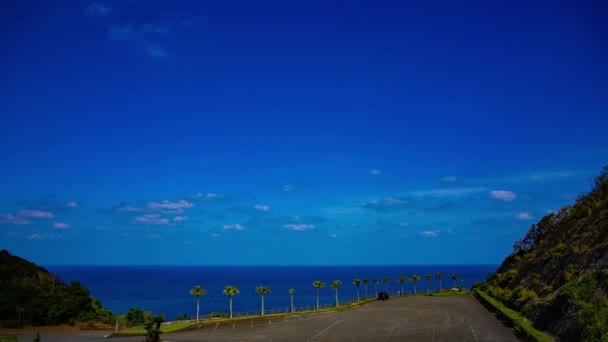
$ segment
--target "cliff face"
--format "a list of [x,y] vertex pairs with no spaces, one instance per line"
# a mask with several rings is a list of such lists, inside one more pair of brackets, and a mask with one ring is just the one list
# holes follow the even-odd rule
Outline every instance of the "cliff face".
[[594,189],[589,193],[578,197],[576,204],[562,208],[559,212],[547,215],[536,224],[532,226],[526,236],[515,244],[513,253],[507,258],[496,272],[489,276],[486,291],[512,308],[523,313],[538,328],[546,331],[563,340],[591,340],[608,341],[608,165],[596,179]]

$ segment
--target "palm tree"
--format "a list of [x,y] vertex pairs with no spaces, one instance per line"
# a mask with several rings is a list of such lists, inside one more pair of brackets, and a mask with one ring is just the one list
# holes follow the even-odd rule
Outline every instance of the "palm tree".
[[421,278],[417,275],[415,273],[410,279],[410,281],[414,283],[413,288],[414,286],[414,294],[416,294],[416,284],[420,279]]
[[430,280],[432,279],[432,275],[429,273],[428,272],[425,276],[426,280],[427,294],[430,293]]
[[441,272],[437,272],[435,276],[439,279],[439,291],[443,290],[442,289],[442,278],[444,274]]
[[450,276],[451,278],[454,282],[454,287],[457,287],[456,282],[456,281],[459,276],[458,274],[453,274]]
[[405,276],[401,276],[397,278],[397,283],[398,281],[401,285],[401,294],[404,295],[405,295],[404,288],[404,283],[407,282],[407,277]]
[[464,290],[465,288],[465,284],[464,286],[465,280],[463,279],[461,279],[461,289]]
[[340,306],[339,305],[338,296],[338,288],[341,284],[341,281],[337,280],[333,280],[330,285],[333,290],[335,291],[336,307]]
[[190,294],[197,297],[197,304],[196,319],[197,323],[199,320],[199,316],[200,300],[200,296],[205,295],[206,295],[206,290],[202,288],[198,285],[197,285],[192,289],[190,290]]
[[313,287],[317,288],[316,289],[317,308],[318,311],[319,309],[319,292],[320,288],[325,287],[326,284],[324,282],[320,281],[314,281],[313,283]]
[[390,279],[389,277],[385,277],[381,279],[382,283],[385,283],[386,289],[385,289],[388,294],[389,291],[388,290],[389,282],[390,284]]
[[233,296],[240,293],[239,289],[237,287],[231,286],[230,287],[229,285],[225,287],[223,291],[223,294],[228,295],[230,298],[230,318],[231,320],[233,316],[232,303]]
[[368,278],[365,278],[364,277],[363,282],[365,285],[365,298],[367,301],[368,297],[368,284],[372,281]]
[[293,313],[295,312],[294,301],[294,297],[295,291],[292,287],[289,291],[291,300],[291,312]]
[[352,283],[356,286],[357,290],[357,301],[360,301],[360,294],[359,296],[360,290],[360,284],[362,283],[361,279],[357,278],[355,279],[354,279]]
[[373,280],[373,281],[375,289],[375,296],[377,299],[378,295],[378,287],[379,281],[376,279]]
[[261,294],[262,304],[261,314],[263,317],[264,313],[264,294],[271,294],[271,289],[268,287],[263,286],[259,286],[255,288],[255,291],[260,294]]

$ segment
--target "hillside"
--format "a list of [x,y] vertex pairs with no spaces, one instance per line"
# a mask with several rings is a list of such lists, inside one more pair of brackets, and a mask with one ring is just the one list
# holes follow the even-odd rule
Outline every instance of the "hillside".
[[538,329],[546,331],[565,341],[581,340],[592,341],[608,341],[608,165],[596,179],[590,193],[578,197],[574,205],[564,207],[556,213],[548,214],[532,226],[524,238],[516,242],[513,253],[507,257],[497,271],[488,277],[488,282],[480,287],[492,296],[500,300],[507,306],[524,314]]
[[0,326],[11,327],[17,327],[30,324],[37,325],[72,324],[78,321],[111,321],[112,312],[103,308],[99,302],[91,297],[89,291],[78,282],[73,281],[69,285],[62,282],[54,275],[42,268],[22,258],[12,255],[6,250],[1,250],[0,255]]

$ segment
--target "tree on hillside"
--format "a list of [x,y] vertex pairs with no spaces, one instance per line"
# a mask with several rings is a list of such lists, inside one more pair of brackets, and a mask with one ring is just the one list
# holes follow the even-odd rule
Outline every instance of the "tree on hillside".
[[362,283],[361,279],[357,278],[355,279],[354,279],[352,283],[356,286],[357,290],[357,301],[360,301],[360,284]]
[[293,313],[295,312],[294,301],[294,297],[295,291],[292,287],[291,289],[289,289],[290,296],[291,308],[291,312]]
[[271,294],[271,289],[268,287],[263,286],[259,286],[255,288],[255,291],[261,295],[262,305],[261,309],[261,313],[262,317],[265,313],[264,310],[264,295],[267,294]]
[[459,276],[458,274],[453,274],[449,277],[454,281],[454,288],[458,287],[457,286],[457,285],[456,281]]
[[413,284],[414,292],[415,295],[417,293],[416,289],[416,285],[420,278],[418,275],[415,274],[411,276],[410,280]]
[[432,278],[432,275],[429,273],[428,272],[425,276],[426,280],[426,284],[427,294],[430,293],[430,282]]
[[388,287],[391,279],[389,277],[385,277],[381,280],[385,285],[385,291],[388,293],[389,292]]
[[367,301],[368,297],[368,286],[371,281],[369,278],[365,278],[364,277],[363,282],[365,285],[365,298]]
[[197,301],[196,310],[196,320],[198,323],[199,319],[200,297],[200,296],[205,295],[206,295],[206,290],[202,288],[198,285],[197,285],[192,289],[190,290],[190,294],[194,296],[196,296]]
[[320,281],[316,280],[318,281],[314,281],[312,285],[316,288],[316,302],[317,310],[319,310],[319,292],[320,288],[325,287],[326,284],[324,282]]
[[378,287],[379,281],[376,279],[374,279],[373,282],[375,289],[375,296],[377,299],[378,295]]
[[442,289],[442,278],[444,274],[441,272],[437,272],[435,276],[436,276],[437,279],[439,279],[439,291],[443,290]]
[[405,295],[404,287],[404,283],[407,282],[407,276],[402,276],[404,275],[397,277],[397,283],[398,281],[401,285],[401,295]]
[[230,302],[230,308],[229,306],[230,312],[230,317],[232,320],[233,316],[233,310],[232,308],[233,296],[240,293],[239,289],[238,288],[233,286],[228,285],[224,288],[223,293],[223,294],[228,295],[230,299],[229,304]]
[[336,307],[340,306],[339,305],[338,296],[338,288],[341,284],[341,281],[337,280],[333,280],[330,285],[331,287],[335,292]]

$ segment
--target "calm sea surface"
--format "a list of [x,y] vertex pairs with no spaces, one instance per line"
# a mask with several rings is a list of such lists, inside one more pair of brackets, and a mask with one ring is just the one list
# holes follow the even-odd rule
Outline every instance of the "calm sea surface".
[[[488,274],[496,270],[499,265],[423,265],[385,266],[182,266],[58,266],[45,266],[51,272],[57,275],[64,282],[78,280],[91,291],[92,296],[100,300],[104,306],[117,313],[124,313],[131,307],[137,307],[151,311],[155,314],[163,314],[170,320],[181,314],[196,315],[196,299],[188,293],[197,284],[207,290],[207,295],[201,297],[201,315],[219,311],[228,312],[229,298],[221,293],[226,285],[237,286],[241,292],[232,299],[234,312],[260,310],[260,295],[254,291],[255,287],[261,285],[270,287],[273,293],[265,296],[265,309],[289,308],[290,304],[289,288],[295,288],[294,303],[296,307],[314,305],[316,298],[312,282],[319,279],[328,285],[320,290],[320,303],[334,303],[334,294],[329,285],[332,280],[340,280],[339,296],[341,301],[356,299],[356,287],[351,283],[354,278],[367,278],[380,280],[384,277],[390,277],[389,292],[395,293],[401,288],[395,279],[403,274],[409,278],[415,273],[422,278],[417,287],[418,291],[425,291],[425,273],[443,272],[444,276],[442,280],[443,288],[454,286],[450,274],[459,274],[458,285],[464,280],[467,288],[477,281],[485,281]],[[430,284],[431,290],[439,288],[438,281],[434,276]],[[413,283],[406,282],[406,292],[411,293],[413,289]],[[369,294],[374,295],[374,285],[369,284]],[[366,292],[361,284],[361,297]],[[384,289],[384,284],[380,283],[379,289]]]

